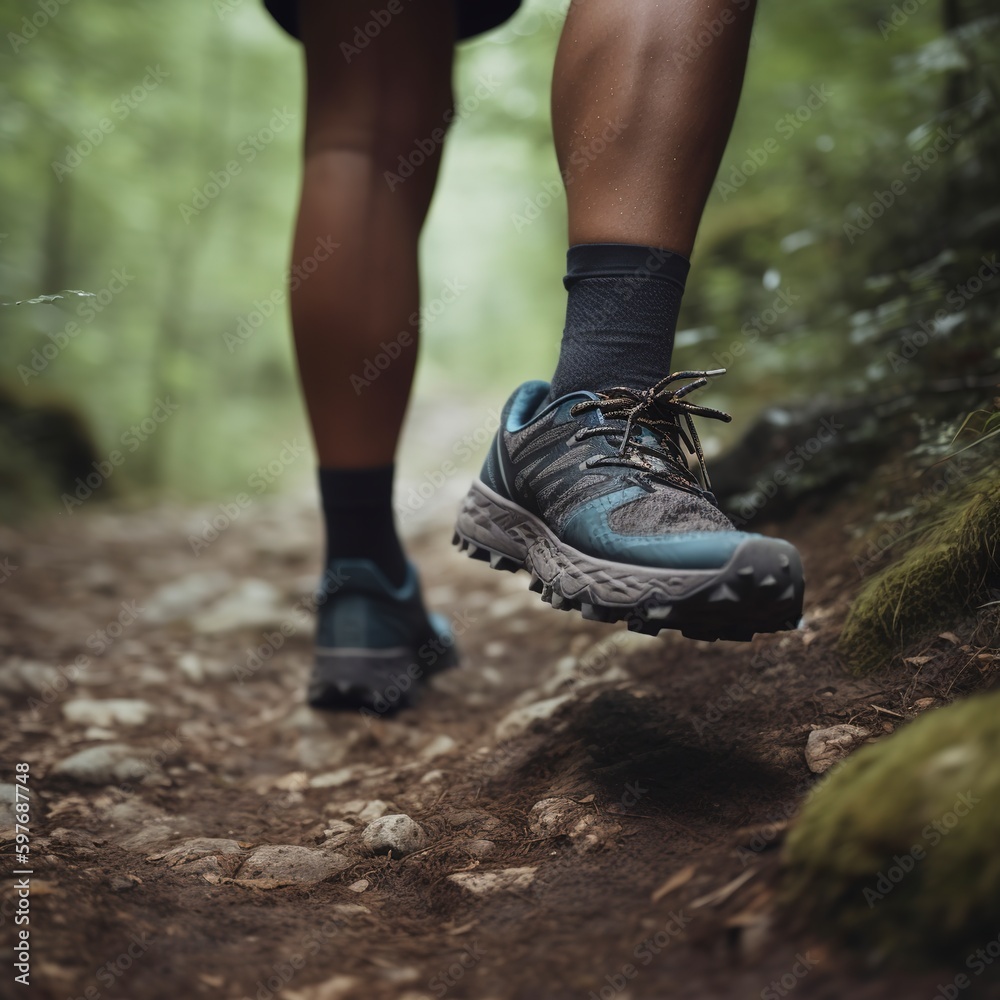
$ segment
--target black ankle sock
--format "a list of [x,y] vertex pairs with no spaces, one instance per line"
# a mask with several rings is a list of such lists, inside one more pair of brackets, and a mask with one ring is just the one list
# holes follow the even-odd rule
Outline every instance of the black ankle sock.
[[562,338],[559,360],[550,390],[551,400],[578,389],[599,390],[621,385],[644,390],[669,374],[672,349],[681,299],[690,264],[686,257],[668,250],[628,244],[583,244],[570,247],[567,256],[567,274],[563,282],[568,290],[566,323]]
[[327,566],[335,559],[370,559],[379,567],[393,586],[399,586],[406,578],[406,560],[396,532],[392,504],[392,494],[394,467],[388,466],[366,469],[319,468],[318,472],[327,539]]

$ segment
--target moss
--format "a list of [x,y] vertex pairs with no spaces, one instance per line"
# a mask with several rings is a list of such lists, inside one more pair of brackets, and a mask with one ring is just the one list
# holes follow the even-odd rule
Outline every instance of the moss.
[[784,856],[786,901],[814,924],[853,944],[891,956],[911,958],[922,955],[960,960],[1000,934],[1000,853],[997,849],[997,832],[1000,827],[1000,694],[994,692],[932,712],[879,743],[862,749],[833,771],[811,794],[787,839]]
[[992,469],[980,474],[955,497],[947,496],[939,503],[933,520],[916,543],[898,561],[870,579],[854,601],[839,642],[839,652],[857,673],[868,673],[887,663],[913,642],[944,627],[950,627],[987,600],[987,588],[1000,574],[1000,473]]

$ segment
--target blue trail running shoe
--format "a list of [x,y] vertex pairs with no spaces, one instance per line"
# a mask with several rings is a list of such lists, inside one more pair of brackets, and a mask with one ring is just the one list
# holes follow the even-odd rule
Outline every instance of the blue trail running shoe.
[[328,569],[317,593],[318,618],[315,660],[307,695],[310,706],[326,709],[363,709],[372,714],[387,715],[412,705],[421,683],[428,676],[457,663],[452,631],[445,617],[425,611],[416,570],[409,563],[406,579],[398,589],[391,586],[377,566],[369,560],[344,560],[335,561]]
[[[725,370],[676,372],[645,391],[619,387],[600,392],[576,391],[549,402],[547,383],[535,381],[522,384],[509,399],[481,473],[460,507],[453,542],[473,558],[488,560],[493,568],[531,572],[531,587],[556,609],[579,609],[586,619],[609,622],[625,619],[632,630],[654,635],[663,629],[677,629],[690,638],[748,640],[756,633],[795,629],[801,616],[804,584],[798,551],[787,541],[739,531],[717,507],[692,416],[730,420],[729,414],[690,403],[685,397]],[[686,456],[697,456],[700,476],[690,470]],[[694,379],[674,389],[673,382]]]

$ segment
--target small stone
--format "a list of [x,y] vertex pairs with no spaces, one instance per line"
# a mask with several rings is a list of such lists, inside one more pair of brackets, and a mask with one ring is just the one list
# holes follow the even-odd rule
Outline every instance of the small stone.
[[420,759],[429,761],[437,757],[451,752],[457,745],[456,741],[451,737],[446,734],[441,734],[434,738],[420,753]]
[[235,840],[220,838],[194,838],[181,843],[163,854],[150,856],[150,860],[161,860],[167,865],[171,867],[191,862],[209,856],[214,857],[230,854],[240,854],[244,851]]
[[362,842],[372,853],[383,854],[391,852],[397,856],[408,855],[424,847],[428,839],[424,829],[406,814],[391,814],[375,819],[362,831]]
[[392,811],[392,806],[383,800],[379,799],[375,799],[368,802],[358,813],[358,819],[363,822],[367,823],[384,816]]
[[141,883],[137,876],[129,876],[125,877],[116,875],[110,877],[108,881],[109,888],[114,892],[120,893],[132,890]]
[[219,599],[215,604],[192,619],[192,625],[199,633],[215,633],[254,627],[262,628],[280,624],[284,614],[280,605],[281,594],[275,586],[268,581],[250,578],[242,581],[235,590]]
[[370,883],[368,879],[360,879],[349,885],[348,888],[351,891],[359,894],[364,892],[368,888]]
[[478,858],[483,858],[488,856],[494,852],[496,848],[496,844],[492,841],[483,839],[468,840],[458,846],[473,857]]
[[814,773],[823,773],[850,754],[859,744],[870,736],[869,730],[848,723],[827,728],[814,730],[809,734],[805,750],[805,759],[810,770]]
[[550,719],[558,710],[564,704],[571,700],[572,695],[563,695],[546,699],[515,709],[504,716],[496,726],[495,734],[498,741],[503,742],[518,737],[530,729],[537,723]]
[[244,879],[268,878],[302,882],[318,882],[349,866],[350,862],[345,856],[296,845],[268,845],[256,849],[239,869],[239,878]]
[[589,810],[567,797],[554,797],[537,801],[529,813],[529,828],[536,837],[554,837],[568,834],[570,830]]
[[56,694],[65,682],[57,668],[50,665],[28,660],[9,659],[0,666],[0,692],[11,694],[42,694],[49,690]]
[[177,665],[187,681],[194,684],[201,684],[205,679],[205,669],[201,659],[198,655],[192,652],[185,652],[177,659]]
[[193,573],[160,587],[144,602],[145,608],[143,619],[146,623],[161,624],[188,617],[202,609],[207,601],[216,597],[232,585],[232,577],[227,572],[218,570]]
[[936,699],[932,697],[925,697],[916,700],[912,705],[915,710],[923,712],[933,707],[936,703]]
[[142,726],[154,712],[152,704],[145,700],[125,698],[99,699],[79,698],[66,702],[62,709],[64,716],[69,723],[107,728],[115,726]]
[[444,776],[444,772],[439,769],[435,769],[425,773],[420,779],[420,783],[430,784],[443,780]]
[[449,880],[474,895],[486,895],[502,891],[515,891],[528,888],[534,880],[537,869],[533,867],[503,869],[490,872],[460,872],[447,876]]
[[355,976],[338,974],[325,982],[300,989],[284,989],[281,994],[282,1000],[345,1000],[365,994],[363,988],[364,981]]
[[316,775],[310,779],[309,786],[313,788],[318,788],[339,787],[350,782],[356,778],[358,772],[357,768],[351,767],[343,767],[336,770]]
[[61,761],[53,768],[53,773],[84,783],[100,785],[139,781],[156,769],[150,760],[140,760],[135,749],[123,744],[108,744],[80,751]]
[[563,797],[554,797],[538,801],[529,812],[529,829],[538,837],[568,837],[576,849],[582,851],[593,851],[612,846],[622,826],[604,819],[574,800]]

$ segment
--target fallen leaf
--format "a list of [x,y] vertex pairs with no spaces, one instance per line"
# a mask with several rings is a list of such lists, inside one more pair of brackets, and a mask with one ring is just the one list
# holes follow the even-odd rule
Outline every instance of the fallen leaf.
[[947,631],[939,634],[939,637],[957,646],[961,646],[961,639],[953,632]]

